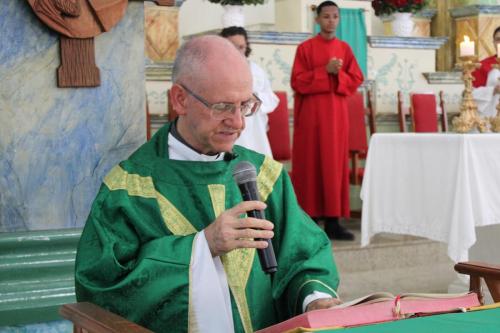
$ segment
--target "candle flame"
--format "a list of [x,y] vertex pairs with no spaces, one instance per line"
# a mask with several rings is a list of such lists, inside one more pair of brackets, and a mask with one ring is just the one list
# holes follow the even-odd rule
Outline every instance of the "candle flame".
[[470,40],[470,38],[466,35],[464,35],[464,40],[465,42],[469,42]]

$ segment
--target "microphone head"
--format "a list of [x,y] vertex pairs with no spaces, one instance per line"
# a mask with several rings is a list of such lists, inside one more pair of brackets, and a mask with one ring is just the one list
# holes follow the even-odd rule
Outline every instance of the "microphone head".
[[247,161],[244,161],[237,163],[233,170],[233,177],[238,185],[246,183],[251,181],[255,182],[257,177],[256,169],[254,165]]

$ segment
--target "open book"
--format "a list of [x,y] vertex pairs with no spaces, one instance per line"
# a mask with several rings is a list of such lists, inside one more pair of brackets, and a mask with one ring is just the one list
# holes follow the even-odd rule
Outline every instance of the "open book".
[[475,293],[451,294],[422,294],[414,293],[403,294],[395,296],[386,292],[378,292],[326,309],[318,310],[307,312],[285,321],[256,332],[257,333],[281,333],[298,327],[307,328],[348,327],[382,322],[391,321],[417,316],[421,316],[442,313],[464,311],[469,308],[481,305]]

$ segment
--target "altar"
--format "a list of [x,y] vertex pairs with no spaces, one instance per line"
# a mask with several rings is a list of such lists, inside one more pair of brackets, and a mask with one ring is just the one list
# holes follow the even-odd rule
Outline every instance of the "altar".
[[446,243],[448,256],[455,262],[471,260],[500,264],[500,135],[496,134],[388,133],[379,133],[372,136],[370,143],[361,192],[363,202],[362,211],[361,242],[362,247],[368,245],[372,236],[383,232],[419,236]]

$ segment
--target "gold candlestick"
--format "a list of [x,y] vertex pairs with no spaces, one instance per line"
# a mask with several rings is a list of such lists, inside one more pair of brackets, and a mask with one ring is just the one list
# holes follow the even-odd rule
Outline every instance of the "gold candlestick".
[[472,90],[473,88],[472,83],[473,79],[472,72],[481,66],[477,61],[478,60],[476,56],[465,56],[460,58],[461,62],[457,65],[463,70],[463,79],[465,86],[462,102],[460,109],[460,115],[454,118],[452,123],[455,131],[461,133],[466,133],[476,128],[481,132],[486,132],[487,130],[486,121],[479,117],[477,108],[472,95]]
[[[490,118],[491,130],[495,132],[500,132],[500,101],[499,101],[496,107],[497,113],[495,117],[492,117]],[[491,66],[494,68],[500,70],[500,55],[497,55],[496,62],[497,60],[497,64]],[[499,78],[499,84],[500,82],[500,76]]]

